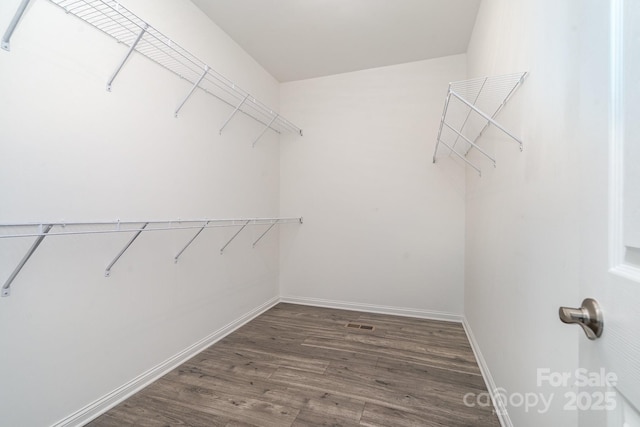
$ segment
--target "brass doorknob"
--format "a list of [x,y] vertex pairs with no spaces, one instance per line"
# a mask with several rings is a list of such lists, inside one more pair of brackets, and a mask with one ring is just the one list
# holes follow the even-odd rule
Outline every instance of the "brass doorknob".
[[591,298],[583,299],[582,306],[579,308],[559,307],[559,316],[561,321],[568,324],[576,323],[580,325],[590,340],[594,340],[602,335],[603,327],[603,320],[602,311],[597,301]]

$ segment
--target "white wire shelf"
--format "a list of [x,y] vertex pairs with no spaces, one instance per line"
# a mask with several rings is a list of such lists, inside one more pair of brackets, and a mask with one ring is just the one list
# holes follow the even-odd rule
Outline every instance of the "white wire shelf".
[[[193,85],[175,111],[176,118],[182,107],[193,93],[198,88],[215,97],[233,108],[232,113],[220,127],[220,134],[236,113],[240,112],[263,124],[265,128],[255,140],[253,145],[270,129],[278,133],[294,132],[302,136],[302,130],[248,93],[233,82],[216,71],[204,62],[114,0],[48,0],[61,8],[67,13],[73,15],[130,48],[107,83],[107,90],[111,90],[114,80],[132,53],[138,52]],[[8,51],[10,39],[30,0],[22,0],[17,12],[2,39],[2,47]]]
[[448,156],[454,155],[462,160],[481,175],[481,168],[468,159],[467,155],[471,149],[475,149],[495,165],[495,159],[478,145],[478,140],[489,125],[493,125],[499,129],[519,144],[520,150],[524,149],[522,140],[498,123],[495,118],[503,108],[519,86],[523,83],[528,73],[522,72],[506,75],[478,78],[450,83],[446,97],[432,163],[436,163],[441,145],[446,151]]
[[112,268],[138,237],[145,232],[183,230],[198,230],[174,257],[175,264],[186,250],[204,230],[212,228],[227,227],[239,227],[235,234],[220,248],[221,255],[232,241],[248,226],[268,226],[253,243],[254,248],[276,225],[296,223],[302,224],[302,217],[283,217],[279,218],[250,218],[216,219],[162,220],[90,222],[55,222],[51,221],[39,223],[8,223],[0,224],[0,239],[36,237],[36,239],[6,281],[1,289],[1,297],[10,296],[11,285],[22,269],[45,238],[52,236],[85,235],[120,233],[133,233],[132,237],[124,247],[107,266],[104,273],[105,277],[110,277]]

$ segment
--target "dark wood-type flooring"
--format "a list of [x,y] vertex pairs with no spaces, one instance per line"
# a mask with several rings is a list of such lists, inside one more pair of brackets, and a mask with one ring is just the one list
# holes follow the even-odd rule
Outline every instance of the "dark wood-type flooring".
[[[491,407],[467,407],[463,401],[464,394],[487,391],[462,325],[454,323],[287,304],[276,306],[177,368],[90,423],[91,427],[116,426],[275,426],[500,426]],[[371,330],[344,326],[349,322],[375,327]]]

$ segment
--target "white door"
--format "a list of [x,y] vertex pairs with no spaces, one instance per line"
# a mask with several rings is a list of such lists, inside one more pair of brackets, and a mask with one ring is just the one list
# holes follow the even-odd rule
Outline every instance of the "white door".
[[[581,336],[579,352],[580,373],[575,375],[581,384],[567,398],[568,409],[579,409],[579,426],[640,427],[640,289],[640,0],[612,0],[603,4],[608,16],[590,18],[608,20],[608,36],[604,34],[589,36],[594,54],[609,52],[608,65],[595,72],[603,58],[591,58],[594,62],[586,64],[580,75],[585,81],[582,89],[594,92],[593,112],[585,111],[583,119],[585,138],[589,138],[589,132],[602,136],[602,127],[608,129],[608,143],[588,140],[585,157],[593,156],[584,163],[591,166],[583,172],[584,182],[579,187],[584,194],[583,218],[579,218],[583,239],[582,249],[581,296],[594,298],[599,301],[604,315],[604,329],[601,338],[593,341]],[[597,100],[599,90],[609,97],[606,108]],[[611,81],[604,89],[595,89],[605,81]],[[604,68],[607,76],[601,75]]]

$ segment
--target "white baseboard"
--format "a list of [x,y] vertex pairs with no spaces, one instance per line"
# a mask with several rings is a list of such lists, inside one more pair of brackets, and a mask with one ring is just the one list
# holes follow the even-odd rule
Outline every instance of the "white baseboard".
[[514,427],[503,401],[497,394],[497,387],[481,351],[466,317],[463,317],[462,323],[475,356],[482,374],[484,380],[492,399],[496,413],[498,417],[502,427]]
[[305,297],[287,296],[280,297],[281,302],[330,308],[392,315],[455,322],[462,323],[463,316],[458,314],[429,310],[367,304],[351,302],[329,300]]
[[221,328],[163,362],[152,368],[106,395],[54,424],[52,427],[62,427],[81,426],[89,422],[140,390],[213,344],[223,338],[280,302],[279,297],[275,297]]

